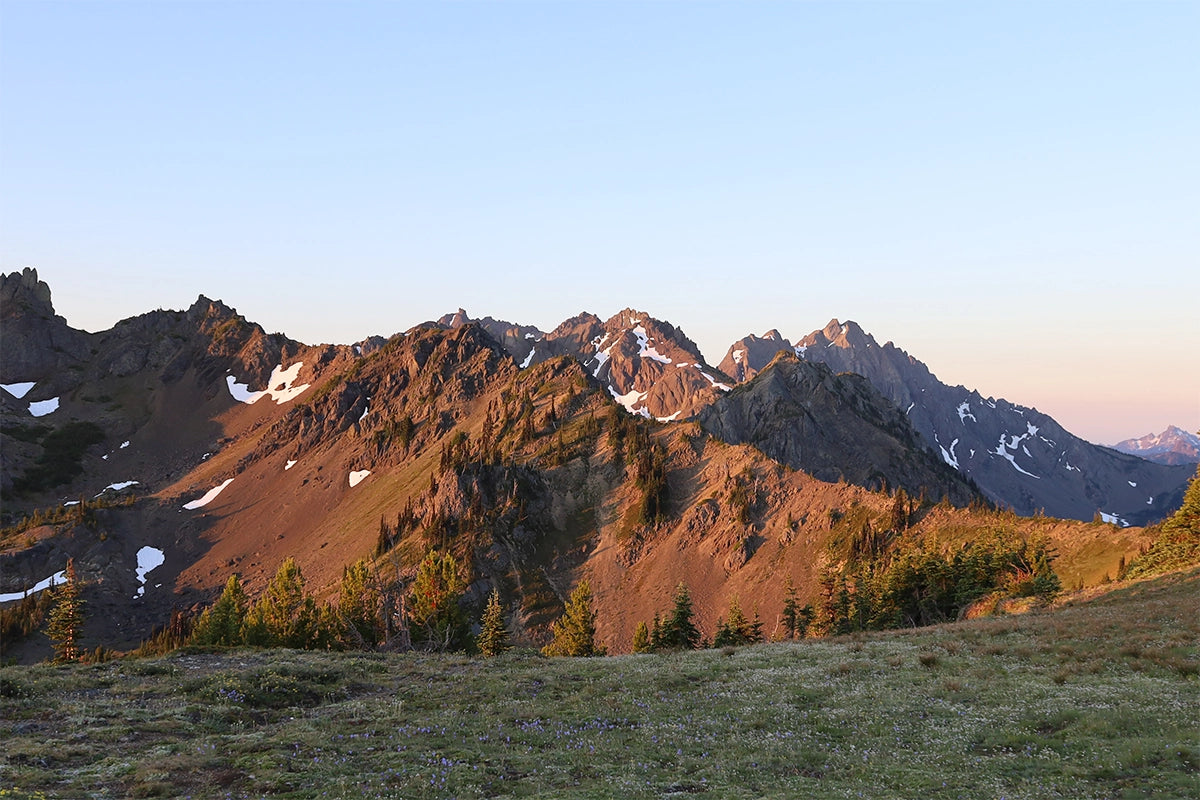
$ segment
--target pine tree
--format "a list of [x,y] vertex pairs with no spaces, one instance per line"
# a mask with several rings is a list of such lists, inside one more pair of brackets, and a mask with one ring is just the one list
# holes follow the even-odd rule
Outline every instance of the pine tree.
[[82,655],[79,641],[83,620],[83,612],[84,602],[80,595],[80,589],[73,559],[68,559],[65,571],[65,582],[55,589],[55,604],[49,615],[47,634],[51,640],[58,660],[65,661],[78,661]]
[[605,654],[605,649],[595,643],[595,613],[592,607],[592,593],[588,581],[584,579],[572,593],[566,605],[563,616],[552,625],[553,640],[543,648],[543,653],[548,656],[564,656],[577,657],[600,656]]
[[379,588],[364,558],[353,564],[344,568],[340,589],[336,616],[338,620],[335,626],[338,630],[338,640],[343,647],[362,648],[374,648],[382,638],[382,621],[381,616],[382,600]]
[[269,583],[266,591],[248,614],[246,626],[246,640],[248,644],[272,647],[306,648],[311,646],[318,632],[319,613],[314,599],[304,593],[304,579],[300,569],[293,558],[288,557]]
[[701,636],[693,621],[693,610],[689,592],[685,584],[680,582],[675,593],[674,604],[671,615],[662,624],[657,649],[675,650],[680,649],[695,649],[699,644]]
[[464,649],[468,641],[467,622],[459,604],[465,585],[459,574],[457,563],[452,554],[439,555],[431,550],[420,564],[411,592],[409,607],[410,632],[414,645],[425,649],[443,651]]
[[222,593],[214,605],[204,611],[195,625],[191,637],[191,642],[198,645],[211,646],[236,646],[244,643],[243,627],[247,611],[247,600],[237,575],[230,576]]
[[645,621],[640,621],[635,631],[633,638],[632,649],[634,653],[646,653],[652,651],[651,637],[649,629]]
[[507,627],[506,629],[498,588],[494,588],[489,598],[481,623],[481,631],[477,641],[480,652],[487,657],[495,657],[509,648]]

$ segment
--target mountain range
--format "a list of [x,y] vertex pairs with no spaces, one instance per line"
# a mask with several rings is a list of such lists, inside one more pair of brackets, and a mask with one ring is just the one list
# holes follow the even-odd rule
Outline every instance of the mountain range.
[[152,311],[93,334],[72,328],[52,307],[50,288],[30,269],[0,277],[0,436],[4,534],[0,542],[0,595],[17,595],[58,573],[72,556],[86,582],[94,635],[114,646],[133,646],[177,611],[201,607],[235,571],[254,596],[286,557],[296,557],[317,596],[334,593],[344,566],[366,555],[389,580],[407,581],[429,548],[452,550],[469,569],[468,601],[479,605],[492,587],[502,588],[516,635],[542,641],[575,582],[587,575],[596,593],[598,637],[614,649],[627,648],[633,627],[663,609],[681,579],[692,585],[699,621],[711,625],[731,595],[757,599],[767,620],[778,616],[786,583],[810,599],[818,592],[819,575],[857,535],[894,528],[901,488],[913,501],[903,525],[948,545],[999,527],[1054,540],[1064,583],[1097,583],[1147,543],[1138,525],[1164,516],[1177,507],[1193,467],[1160,464],[1083,442],[1037,411],[939,383],[925,366],[889,343],[882,346],[853,323],[833,323],[793,344],[775,332],[742,340],[714,368],[680,329],[630,308],[604,320],[585,312],[549,330],[456,312],[390,337],[375,336],[350,345],[309,345],[266,331],[221,302],[200,296],[186,311]]
[[1159,463],[1171,465],[1178,464],[1194,464],[1200,462],[1200,436],[1175,426],[1170,426],[1161,433],[1124,440],[1113,445],[1113,449]]

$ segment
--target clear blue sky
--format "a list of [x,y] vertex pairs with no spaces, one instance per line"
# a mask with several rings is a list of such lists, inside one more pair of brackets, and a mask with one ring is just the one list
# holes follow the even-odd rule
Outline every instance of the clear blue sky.
[[185,308],[201,293],[224,300],[254,321],[302,340],[346,342],[399,330],[457,308],[547,328],[584,309],[605,317],[631,305],[682,327],[715,363],[735,338],[774,327],[795,339],[835,318],[853,320],[925,361],[940,378],[1046,411],[1079,435],[1104,443],[1177,425],[1200,426],[1200,3],[735,3],[13,2],[0,2],[0,269],[37,266],[68,322],[93,331],[152,308]]

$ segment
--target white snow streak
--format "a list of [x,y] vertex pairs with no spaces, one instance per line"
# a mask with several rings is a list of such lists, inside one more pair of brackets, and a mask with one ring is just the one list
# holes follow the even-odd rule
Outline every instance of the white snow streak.
[[736,350],[732,352],[732,358],[735,363],[741,363],[743,358],[745,354],[745,350]]
[[356,471],[349,472],[349,483],[350,487],[355,487],[371,474],[371,470],[360,470]]
[[524,360],[519,366],[520,369],[525,369],[529,367],[534,357],[536,351],[536,347],[532,347],[527,356]]
[[232,478],[226,480],[221,484],[211,489],[199,499],[189,502],[183,506],[184,509],[193,510],[206,506],[220,494],[233,480]]
[[956,438],[953,441],[948,451],[939,444],[942,456],[945,462],[956,469],[960,469],[954,450],[960,439]]
[[110,484],[103,489],[94,497],[100,497],[107,490],[120,491],[134,485],[138,485],[139,482],[135,480],[127,481]]
[[285,467],[285,471],[290,470],[298,462],[295,460],[287,460]]
[[1006,434],[1002,434],[1000,440],[994,453],[1008,460],[1017,471],[1036,479],[1040,479],[1040,477],[1029,472],[1018,465],[1013,455],[1008,450],[1015,450],[1025,436],[1011,436],[1012,442],[1006,446],[1005,440]]
[[0,384],[0,388],[2,388],[18,399],[22,399],[36,384],[36,382],[20,382],[11,384]]
[[1104,523],[1116,524],[1122,527],[1130,527],[1129,523],[1117,515],[1101,511],[1099,512]]
[[[710,375],[701,369],[701,373],[710,383],[714,387],[726,392],[731,391],[732,387],[719,382]],[[698,363],[695,368],[700,369]]]
[[1133,481],[1127,481],[1128,485],[1135,488],[1137,487],[1137,483]]
[[66,582],[66,575],[65,571],[60,571],[49,577],[40,581],[32,587],[22,592],[0,594],[0,603],[22,600],[25,596],[34,594],[56,585]]
[[969,418],[977,422],[976,417],[971,413],[969,404],[967,401],[963,401],[957,408],[958,413],[961,422],[965,425],[965,419]]

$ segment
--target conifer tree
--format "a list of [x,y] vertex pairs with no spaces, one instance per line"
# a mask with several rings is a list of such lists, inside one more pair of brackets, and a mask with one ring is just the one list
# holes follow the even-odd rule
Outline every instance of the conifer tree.
[[652,651],[651,637],[649,629],[644,621],[640,621],[635,631],[633,638],[632,649],[634,653],[646,653]]
[[209,646],[236,646],[244,643],[244,633],[243,628],[247,612],[247,599],[241,586],[239,577],[235,574],[230,576],[221,595],[213,605],[202,613],[193,630],[191,640],[194,644]]
[[295,560],[289,556],[283,563],[269,584],[266,591],[248,614],[246,626],[246,640],[248,644],[260,646],[302,648],[311,646],[318,631],[319,613],[313,598],[305,594],[303,575]]
[[420,564],[411,592],[409,607],[410,634],[414,645],[426,649],[441,651],[464,649],[468,641],[467,622],[459,604],[465,585],[459,573],[457,562],[449,552],[441,556],[431,550]]
[[481,631],[477,641],[480,652],[487,657],[495,657],[509,648],[508,639],[508,633],[505,623],[498,588],[493,588],[488,601],[481,623]]
[[82,655],[79,641],[83,620],[83,612],[84,602],[80,595],[80,588],[73,559],[68,559],[65,571],[65,582],[55,589],[55,604],[49,615],[47,634],[51,640],[58,660],[65,661],[78,661]]
[[693,610],[689,591],[684,583],[680,582],[677,587],[674,599],[674,604],[671,614],[662,624],[656,649],[695,649],[699,644],[701,636],[693,621]]
[[576,657],[601,656],[605,654],[605,649],[595,644],[595,613],[592,607],[592,593],[588,582],[585,578],[572,593],[566,605],[563,616],[552,625],[553,640],[543,648],[543,653],[548,656],[567,656]]
[[379,588],[364,558],[344,568],[340,588],[337,615],[338,640],[343,647],[374,648],[382,638],[382,623],[381,614],[382,600]]

